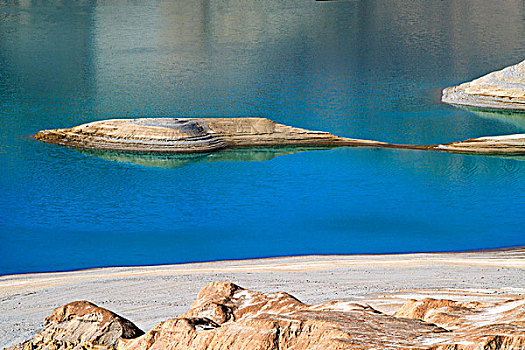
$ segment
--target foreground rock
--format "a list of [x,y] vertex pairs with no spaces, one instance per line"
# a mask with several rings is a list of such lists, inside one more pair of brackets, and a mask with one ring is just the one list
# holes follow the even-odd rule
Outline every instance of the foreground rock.
[[493,72],[472,81],[448,88],[444,89],[442,93],[442,101],[450,104],[461,105],[483,108],[525,111],[525,60],[515,65],[510,66],[499,71]]
[[[310,147],[320,147],[359,146],[442,151],[458,153],[503,154],[525,154],[525,134],[502,136],[486,137],[441,145],[400,145],[381,142],[340,137],[327,132],[311,131],[279,124],[264,118],[144,118],[138,119],[103,120],[65,129],[46,130],[38,132],[34,137],[38,140],[49,143],[85,149],[125,152],[156,153],[209,153],[225,149],[259,147],[296,147],[304,149]],[[105,156],[113,159],[130,157],[120,154],[112,154]],[[295,153],[288,148],[284,153]],[[174,163],[180,163],[178,158]]]
[[[189,311],[179,317],[161,322],[143,336],[134,326],[127,323],[125,328],[117,320],[123,320],[110,312],[85,302],[72,308],[64,307],[66,311],[54,311],[45,329],[32,340],[16,347],[30,349],[80,349],[88,348],[111,349],[115,347],[120,350],[189,349],[280,349],[440,349],[523,349],[525,345],[525,298],[517,299],[502,303],[460,302],[427,298],[419,301],[409,300],[393,315],[384,314],[365,304],[342,301],[336,301],[315,305],[306,305],[287,293],[260,293],[248,290],[228,282],[214,282],[203,288]],[[65,328],[71,331],[67,341],[63,341]],[[108,313],[105,322],[97,321],[105,317],[98,316],[103,312]],[[47,341],[42,341],[42,333],[46,333]],[[112,335],[106,337],[104,330]]]
[[117,315],[112,312],[86,301],[76,301],[60,307],[54,310],[52,314],[45,319],[45,328],[32,339],[13,348],[17,350],[36,349],[114,349],[119,340],[138,337],[144,333],[131,322]]

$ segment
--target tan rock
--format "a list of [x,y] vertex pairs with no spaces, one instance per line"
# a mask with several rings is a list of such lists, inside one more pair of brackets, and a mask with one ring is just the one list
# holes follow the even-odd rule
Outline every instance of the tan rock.
[[507,67],[499,71],[493,72],[472,81],[448,88],[444,89],[442,93],[442,101],[450,104],[461,105],[483,108],[525,111],[525,60],[517,64]]
[[[260,152],[247,151],[236,154],[224,154],[206,160],[229,159],[269,159],[277,155],[293,153],[314,147],[360,146],[441,151],[459,153],[502,154],[525,154],[525,134],[485,137],[441,145],[400,145],[368,140],[363,140],[340,137],[326,132],[305,130],[276,123],[264,118],[144,118],[138,119],[105,120],[81,125],[68,129],[45,130],[37,133],[35,137],[39,141],[91,150],[99,156],[107,159],[129,161],[141,164],[168,167],[177,167],[196,159],[186,158],[166,158],[152,157],[151,154],[182,153],[209,153],[228,148],[238,149],[280,147],[282,151]],[[104,154],[101,150],[110,150],[114,153]],[[139,156],[134,156],[130,153],[139,152]]]
[[183,153],[207,153],[227,148],[246,147],[287,146],[338,146],[387,145],[380,142],[339,137],[326,132],[305,130],[276,123],[266,118],[142,118],[140,119],[119,119],[98,121],[74,127],[70,129],[60,129],[39,131],[35,136],[36,139],[45,142],[73,147],[132,152]]
[[525,349],[525,298],[505,302],[494,305],[487,305],[476,302],[458,302],[450,300],[439,300],[429,298],[418,301],[412,299],[406,303],[396,312],[395,316],[421,320],[441,326],[451,331],[446,337],[430,339],[425,339],[425,343],[431,345],[430,349],[457,349],[464,350],[487,349]]
[[383,313],[366,304],[347,301],[332,301],[316,305],[306,305],[287,293],[263,293],[247,290],[229,282],[213,282],[202,289],[189,311],[176,318],[161,322],[144,335],[131,324],[112,313],[85,302],[76,302],[57,309],[46,321],[49,325],[32,340],[20,345],[16,349],[82,349],[86,348],[113,349],[118,338],[117,350],[174,350],[178,349],[207,350],[263,349],[268,350],[341,349],[430,349],[438,350],[525,349],[525,297],[503,302],[462,302],[438,299],[408,300],[393,316]]
[[56,308],[52,314],[45,319],[45,328],[32,339],[12,348],[14,350],[29,349],[33,350],[40,349],[114,349],[119,339],[134,338],[145,333],[139,329],[131,322],[117,315],[112,312],[86,301],[76,301],[60,307]]
[[440,327],[416,320],[400,319],[385,315],[368,306],[349,302],[334,302],[312,306],[304,304],[287,293],[261,293],[247,290],[233,284],[224,282],[214,282],[203,289],[189,311],[176,319],[169,320],[157,325],[154,329],[139,338],[120,342],[118,350],[193,349],[269,349],[370,349],[374,348],[391,349],[419,349],[416,339],[423,334],[447,332]]
[[483,137],[457,142],[435,146],[433,149],[455,153],[480,154],[517,155],[521,155],[525,154],[525,134],[512,134],[514,135],[495,136]]

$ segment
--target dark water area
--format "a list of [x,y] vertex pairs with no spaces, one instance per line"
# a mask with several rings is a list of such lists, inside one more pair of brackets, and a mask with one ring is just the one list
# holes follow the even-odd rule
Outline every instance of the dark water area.
[[39,130],[72,126],[99,119],[157,116],[259,116],[297,127],[327,131],[344,136],[410,144],[435,144],[482,136],[525,132],[525,115],[471,111],[439,103],[440,89],[469,80],[525,59],[525,6],[523,1],[455,0],[433,1],[351,1],[319,2],[303,0],[81,1],[0,1],[0,274],[76,269],[101,266],[140,265],[288,255],[447,251],[525,245],[525,159],[446,154],[418,151],[367,148],[238,150],[198,156],[159,156],[88,152],[35,142],[30,136]]

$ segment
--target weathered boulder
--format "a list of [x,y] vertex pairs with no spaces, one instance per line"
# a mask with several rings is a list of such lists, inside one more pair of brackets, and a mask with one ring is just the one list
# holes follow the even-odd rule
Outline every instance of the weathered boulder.
[[510,66],[498,71],[490,73],[472,81],[461,84],[457,86],[447,88],[442,91],[442,101],[446,103],[483,108],[525,111],[525,60],[517,64]]
[[114,349],[119,340],[137,337],[145,333],[131,322],[119,316],[108,310],[86,301],[76,301],[57,308],[45,320],[45,328],[32,339],[16,346],[11,350],[62,349]]
[[161,322],[144,334],[128,321],[108,311],[87,302],[75,302],[57,309],[46,320],[46,328],[33,339],[18,346],[13,349],[108,349],[129,350],[218,350],[263,349],[267,350],[346,349],[428,349],[438,350],[525,349],[525,297],[502,302],[462,302],[438,299],[408,300],[393,316],[383,313],[366,304],[347,301],[333,301],[315,305],[306,305],[287,293],[263,293],[247,290],[229,282],[213,282],[202,289],[189,311],[176,318]]

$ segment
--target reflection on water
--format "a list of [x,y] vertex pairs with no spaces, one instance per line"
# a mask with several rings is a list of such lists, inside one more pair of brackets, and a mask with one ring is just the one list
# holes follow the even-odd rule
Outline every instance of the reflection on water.
[[520,155],[514,156],[508,155],[510,156],[500,155],[496,155],[492,157],[496,157],[506,159],[510,159],[518,161],[525,161],[525,156]]
[[460,107],[475,114],[480,117],[504,123],[510,124],[524,131],[525,131],[525,112],[501,111],[497,111],[484,109],[464,107]]
[[[522,119],[514,115],[486,117],[438,102],[439,90],[518,62],[525,57],[525,8],[522,1],[464,0],[366,0],[323,2],[308,0],[113,0],[81,1],[53,0],[0,0],[0,263],[0,273],[80,268],[106,265],[147,264],[280,255],[470,249],[524,244],[525,162],[512,159],[384,149],[342,148],[277,157],[295,150],[230,150],[214,154],[170,157],[105,154],[100,156],[148,166],[131,166],[32,140],[27,136],[43,129],[67,127],[108,118],[248,116],[266,117],[279,123],[351,137],[404,144],[438,144],[482,136],[523,133]],[[272,159],[266,162],[214,161]],[[176,167],[177,171],[164,171],[158,167]]]
[[293,154],[301,152],[319,150],[326,150],[334,147],[257,147],[255,148],[245,148],[227,149],[212,153],[200,154],[169,154],[135,153],[110,151],[87,149],[78,149],[82,153],[93,155],[111,161],[127,162],[143,166],[171,169],[175,169],[190,164],[200,162],[227,161],[267,161],[280,156]]

